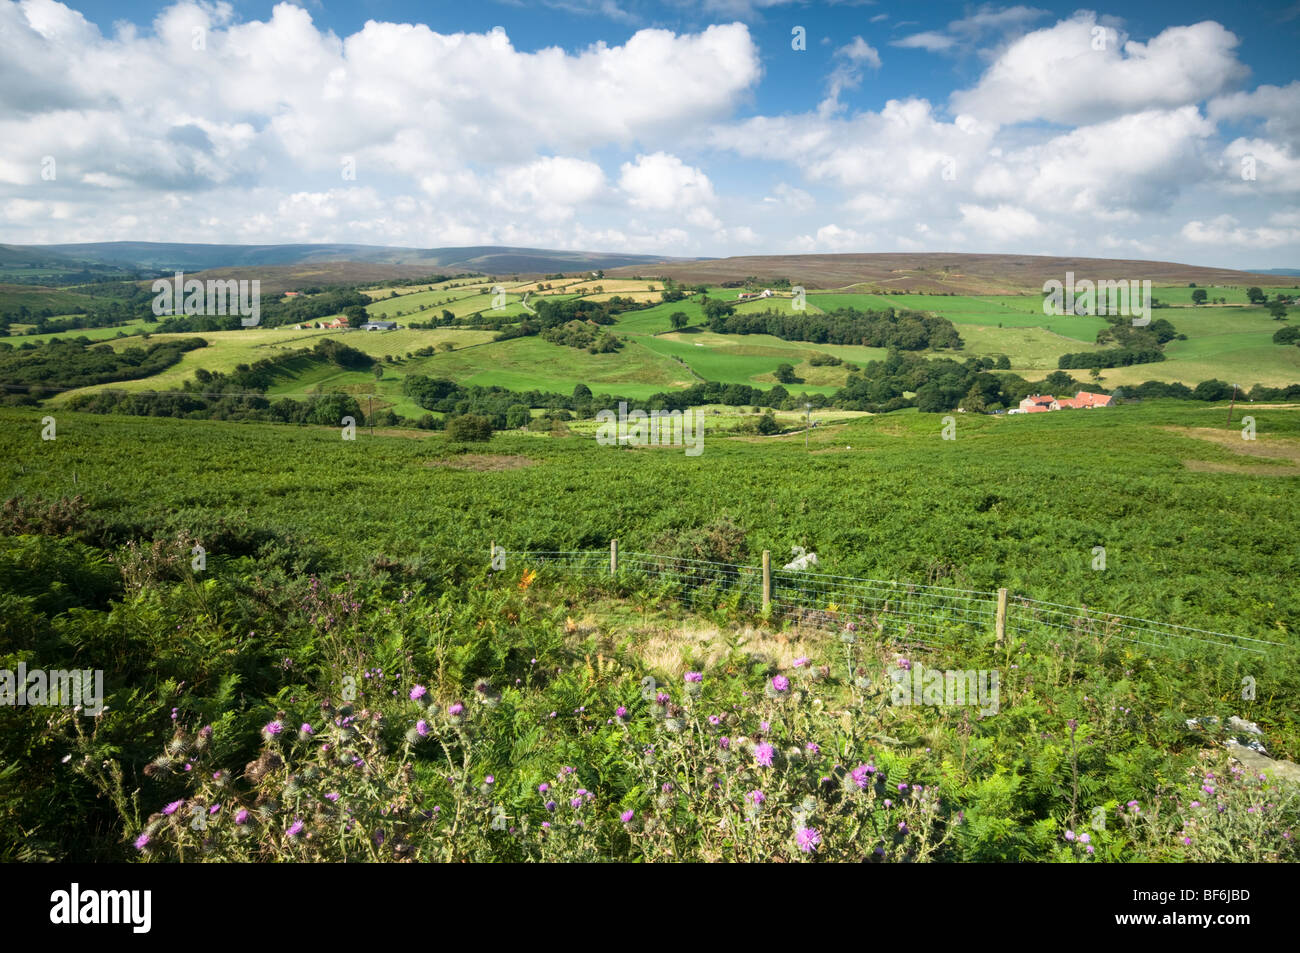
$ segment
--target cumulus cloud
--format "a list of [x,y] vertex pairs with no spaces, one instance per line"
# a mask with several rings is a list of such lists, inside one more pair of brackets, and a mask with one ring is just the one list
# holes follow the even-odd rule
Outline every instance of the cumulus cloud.
[[1100,25],[1094,13],[1084,11],[1051,27],[1030,32],[1006,47],[973,88],[952,93],[951,103],[955,110],[1002,124],[1041,120],[1070,124],[1089,123],[1154,108],[1170,109],[1199,102],[1225,92],[1249,72],[1236,58],[1237,37],[1216,22],[1206,21],[1189,26],[1169,27],[1147,43],[1125,40],[1113,26]]

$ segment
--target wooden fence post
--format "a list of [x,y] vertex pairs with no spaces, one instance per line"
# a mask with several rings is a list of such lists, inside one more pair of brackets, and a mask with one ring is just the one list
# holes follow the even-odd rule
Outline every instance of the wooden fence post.
[[611,576],[617,576],[618,560],[618,546],[617,539],[611,539],[610,548],[610,572]]
[[770,550],[764,550],[762,554],[762,608],[765,613],[770,609],[771,597],[771,585]]
[[995,643],[997,647],[1002,647],[1004,643],[1007,601],[1007,588],[998,588],[995,624],[995,630],[996,634]]
[[494,568],[495,564],[496,552],[495,540],[494,539],[490,541],[489,557],[489,562],[490,568]]

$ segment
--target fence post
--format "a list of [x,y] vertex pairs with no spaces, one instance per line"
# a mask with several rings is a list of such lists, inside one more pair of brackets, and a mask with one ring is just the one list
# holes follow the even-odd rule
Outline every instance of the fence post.
[[618,558],[618,546],[617,539],[611,539],[610,548],[610,572],[611,576],[617,576]]
[[489,564],[490,568],[495,568],[496,552],[495,541],[494,539],[490,541],[489,556]]
[[997,647],[1002,647],[1004,643],[1007,601],[1007,588],[998,588],[995,626],[995,630],[996,634],[995,643]]
[[762,608],[765,613],[770,609],[771,595],[770,550],[764,550],[762,554]]

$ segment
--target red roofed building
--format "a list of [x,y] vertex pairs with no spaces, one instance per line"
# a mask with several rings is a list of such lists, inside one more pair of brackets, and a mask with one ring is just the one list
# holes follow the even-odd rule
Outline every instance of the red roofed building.
[[1045,395],[1031,395],[1020,402],[1019,407],[1022,412],[1030,413],[1068,409],[1091,409],[1095,407],[1105,407],[1113,405],[1113,398],[1108,395],[1081,391],[1073,398],[1060,399]]

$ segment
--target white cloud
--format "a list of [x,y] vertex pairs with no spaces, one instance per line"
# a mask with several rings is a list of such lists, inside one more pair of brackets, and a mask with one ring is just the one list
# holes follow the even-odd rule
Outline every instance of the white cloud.
[[700,169],[686,165],[678,157],[662,152],[649,155],[637,155],[635,162],[623,163],[618,186],[627,195],[629,204],[636,208],[649,210],[693,212],[710,207],[717,201],[710,180]]
[[1214,245],[1235,245],[1251,248],[1271,248],[1300,242],[1300,229],[1294,228],[1259,227],[1241,227],[1233,216],[1225,214],[1206,222],[1197,220],[1189,221],[1182,229],[1182,236],[1191,242]]
[[1052,27],[1030,32],[1006,48],[972,89],[952,93],[952,108],[998,123],[1014,123],[1041,119],[1070,124],[1094,122],[1133,112],[1159,108],[1169,109],[1196,103],[1222,92],[1248,72],[1235,56],[1238,37],[1211,20],[1188,26],[1167,28],[1148,43],[1124,41],[1113,27],[1100,25],[1094,13],[1084,11]]
[[841,227],[832,223],[819,228],[814,235],[800,235],[794,241],[794,248],[804,252],[865,252],[874,241],[874,236]]

